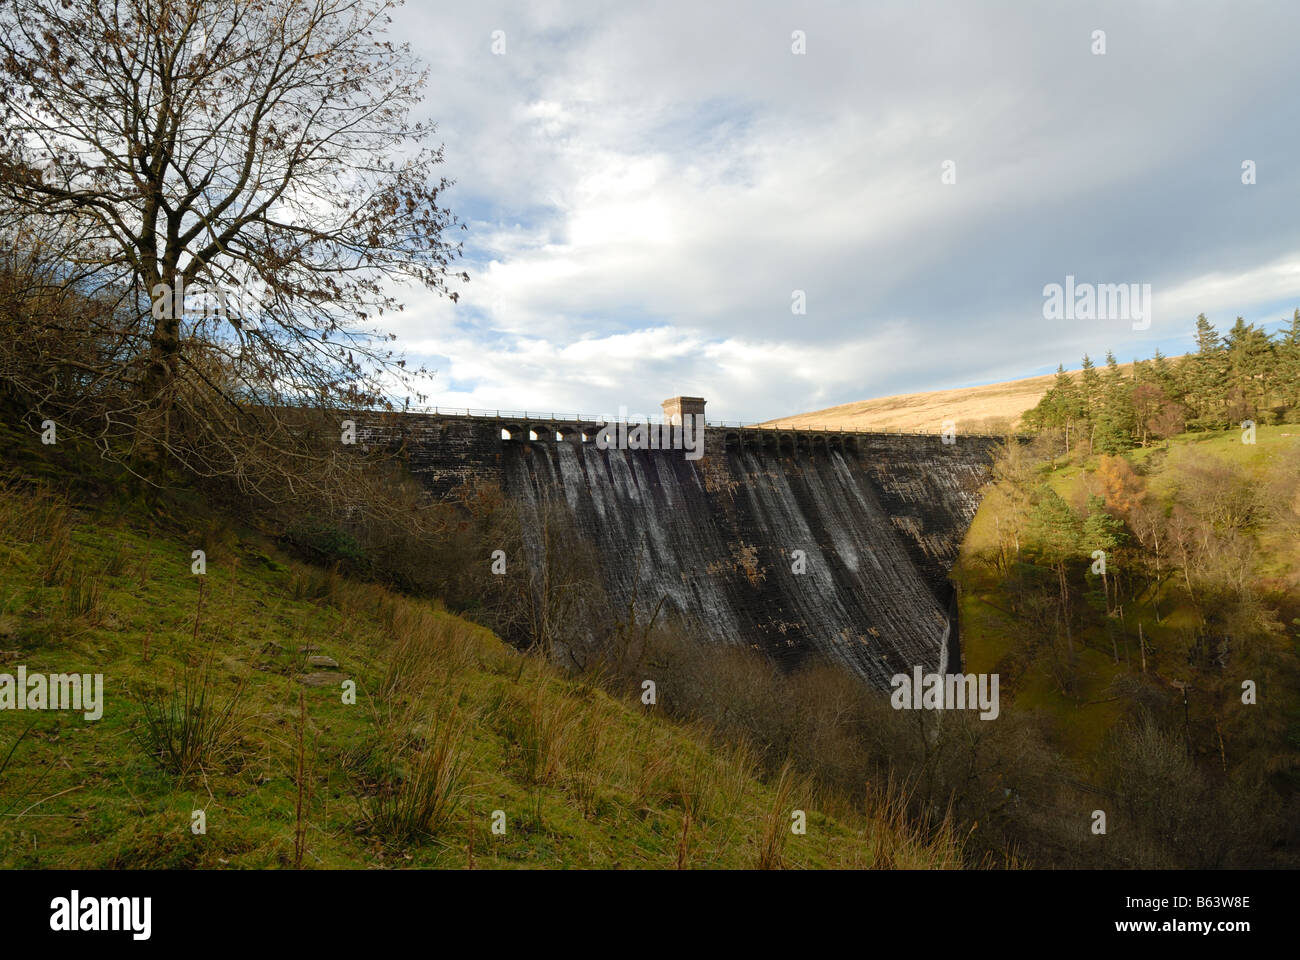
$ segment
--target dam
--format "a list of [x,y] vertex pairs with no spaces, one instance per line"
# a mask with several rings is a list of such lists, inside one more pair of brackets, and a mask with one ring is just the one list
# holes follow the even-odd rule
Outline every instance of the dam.
[[[374,416],[361,422],[360,442],[399,447],[410,470],[435,497],[470,479],[496,482],[517,506],[524,538],[535,558],[540,527],[558,511],[595,551],[607,594],[615,609],[635,608],[639,623],[667,614],[702,642],[750,647],[792,667],[815,651],[883,690],[893,675],[919,666],[928,672],[946,672],[951,654],[951,568],[988,476],[990,454],[1001,438],[711,425],[704,430],[703,456],[692,460],[680,449],[628,449],[596,443],[608,420],[438,412]],[[704,415],[702,398],[675,398],[665,402],[665,414]]]

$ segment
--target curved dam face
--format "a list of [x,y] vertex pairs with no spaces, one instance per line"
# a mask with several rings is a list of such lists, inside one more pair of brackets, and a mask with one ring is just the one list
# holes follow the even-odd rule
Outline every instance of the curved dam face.
[[[518,505],[525,541],[536,545],[543,524],[559,513],[595,551],[611,603],[617,611],[634,605],[640,623],[670,613],[703,642],[752,647],[792,666],[815,650],[879,688],[888,688],[890,676],[921,666],[927,671],[945,671],[949,657],[949,570],[977,506],[994,440],[968,437],[946,446],[937,436],[861,435],[818,442],[800,436],[787,444],[763,432],[707,430],[703,459],[688,460],[682,450],[601,449],[575,431],[561,431],[562,439],[502,439],[500,424],[470,418],[405,415],[398,431],[412,470],[434,494],[473,476],[491,475]],[[392,426],[381,429],[388,443],[395,439]],[[550,426],[536,435],[557,437]]]

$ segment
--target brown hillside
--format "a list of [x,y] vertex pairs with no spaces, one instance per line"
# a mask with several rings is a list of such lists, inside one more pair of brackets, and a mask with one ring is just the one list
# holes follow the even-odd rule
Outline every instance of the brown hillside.
[[[999,432],[1017,424],[1023,414],[1034,407],[1052,384],[1055,373],[1005,382],[957,389],[898,395],[855,402],[768,421],[767,426],[822,427],[866,430],[941,431],[944,421],[953,420],[959,432]],[[1123,364],[1119,367],[1126,375],[1131,373],[1132,364]],[[1081,371],[1073,370],[1070,374],[1077,378]]]

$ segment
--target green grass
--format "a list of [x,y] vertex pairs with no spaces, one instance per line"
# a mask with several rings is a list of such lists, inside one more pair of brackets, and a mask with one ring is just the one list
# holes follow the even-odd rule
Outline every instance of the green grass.
[[[899,815],[894,798],[868,797],[863,808],[822,812],[808,786],[789,777],[765,784],[745,750],[717,745],[701,729],[676,723],[506,646],[490,632],[425,601],[407,598],[288,560],[253,537],[172,535],[72,508],[49,493],[0,484],[0,671],[103,673],[104,718],[91,722],[74,712],[0,712],[0,775],[0,868],[139,868],[678,867],[947,867],[959,865],[960,845],[949,834],[922,836]],[[790,811],[807,810],[807,835],[789,834]],[[191,550],[207,549],[207,576],[191,574]],[[308,665],[309,656],[332,657],[338,669]],[[492,833],[494,811],[505,812],[505,835]],[[356,682],[356,704],[344,703],[344,680]],[[194,811],[206,816],[206,834],[191,832]],[[311,674],[324,674],[321,685],[303,684]]]

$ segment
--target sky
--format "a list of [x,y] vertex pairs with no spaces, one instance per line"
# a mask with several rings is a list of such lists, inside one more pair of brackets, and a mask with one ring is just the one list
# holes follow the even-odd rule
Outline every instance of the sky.
[[[403,290],[404,310],[388,319],[398,347],[436,372],[424,389],[430,405],[572,414],[655,413],[666,396],[703,396],[711,419],[756,421],[889,394],[944,389],[1036,375],[1112,350],[1123,360],[1187,351],[1200,311],[1226,331],[1237,315],[1276,330],[1300,303],[1300,88],[1293,41],[1300,32],[1300,4],[992,2],[560,2],[440,4],[415,0],[397,13],[392,29],[430,68],[421,117],[435,122],[452,188],[442,198],[466,225],[457,304],[420,289]],[[1044,287],[1078,283],[1151,285],[1150,321],[1046,318]]]

